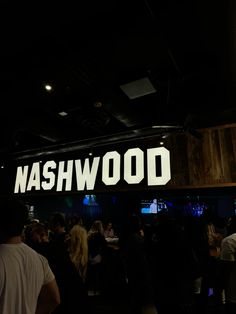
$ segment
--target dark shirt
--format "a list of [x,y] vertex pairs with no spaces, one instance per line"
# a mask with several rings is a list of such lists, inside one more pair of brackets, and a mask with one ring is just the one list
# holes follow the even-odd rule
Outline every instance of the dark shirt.
[[91,234],[88,239],[88,247],[89,255],[92,259],[93,258],[97,255],[100,254],[100,255],[104,255],[105,251],[107,247],[107,243],[104,236],[101,233],[97,232],[92,234]]

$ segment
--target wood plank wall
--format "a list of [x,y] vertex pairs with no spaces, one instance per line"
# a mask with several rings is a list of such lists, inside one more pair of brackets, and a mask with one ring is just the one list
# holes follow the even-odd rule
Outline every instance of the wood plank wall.
[[165,145],[170,151],[171,155],[171,168],[172,178],[166,187],[171,188],[190,188],[213,187],[236,186],[236,124],[227,125],[197,130],[202,136],[201,140],[188,133],[182,133],[171,136],[167,141]]

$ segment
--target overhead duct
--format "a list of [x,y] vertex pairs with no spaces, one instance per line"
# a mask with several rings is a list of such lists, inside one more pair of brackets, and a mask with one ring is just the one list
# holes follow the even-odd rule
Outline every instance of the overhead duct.
[[177,132],[182,132],[183,128],[180,126],[155,126],[150,128],[138,129],[111,135],[102,136],[94,138],[60,144],[48,146],[43,149],[36,149],[18,152],[12,154],[13,160],[20,160],[37,157],[37,158],[55,154],[72,152],[74,151],[87,149],[114,144],[121,143],[135,139],[143,139],[153,137],[160,137]]

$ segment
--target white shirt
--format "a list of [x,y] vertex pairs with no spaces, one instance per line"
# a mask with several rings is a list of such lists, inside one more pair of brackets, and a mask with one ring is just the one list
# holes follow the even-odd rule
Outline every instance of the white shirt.
[[55,278],[48,264],[47,259],[39,254],[24,243],[20,243],[18,244],[0,244],[0,314],[34,314],[36,310],[38,296],[43,285],[49,283]]
[[229,235],[222,240],[221,247],[221,252],[220,256],[221,260],[230,262],[234,262],[231,273],[229,279],[228,286],[226,290],[226,299],[231,302],[236,303],[236,233]]
[[153,213],[157,213],[157,203],[152,203],[150,206],[150,212]]

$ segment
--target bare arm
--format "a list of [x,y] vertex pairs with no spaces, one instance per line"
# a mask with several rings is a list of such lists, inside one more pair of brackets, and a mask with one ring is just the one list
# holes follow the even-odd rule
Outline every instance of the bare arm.
[[58,287],[55,278],[54,280],[43,286],[40,292],[39,299],[38,297],[38,302],[36,312],[36,314],[48,314],[52,312],[60,303],[60,296]]

